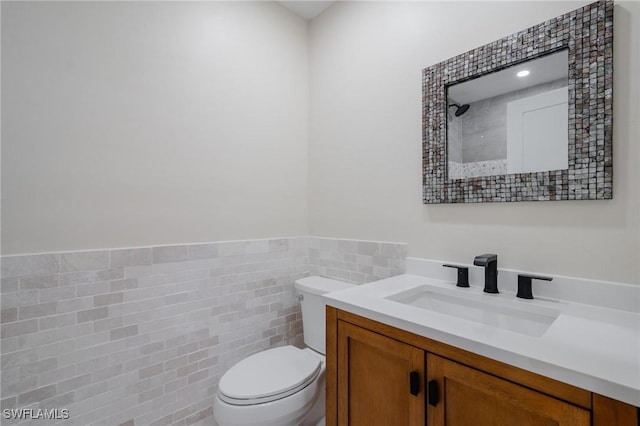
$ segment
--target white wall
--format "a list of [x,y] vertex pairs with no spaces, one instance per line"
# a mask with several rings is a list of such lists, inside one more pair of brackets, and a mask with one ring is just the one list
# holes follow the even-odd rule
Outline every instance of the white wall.
[[470,263],[475,255],[487,252],[498,253],[501,267],[636,283],[640,282],[640,187],[638,138],[640,54],[640,2],[615,2],[614,143],[614,199],[610,201],[492,203],[472,205],[422,205],[421,200],[421,70],[445,59],[582,6],[586,1],[573,2],[337,2],[310,25],[311,76],[310,131],[310,231],[312,235],[408,242],[408,255]]
[[586,4],[586,2],[337,2],[309,25],[272,2],[97,2],[2,2],[2,253],[7,254],[150,245],[294,235],[311,235],[408,242],[409,255],[469,263],[476,253],[497,252],[501,266],[628,282],[640,282],[640,154],[638,150],[640,2],[616,2],[614,126],[615,198],[611,201],[554,202],[424,206],[421,202],[421,70],[432,64]]
[[7,254],[298,235],[307,234],[308,47],[306,22],[273,2],[16,2],[2,2],[2,253]]

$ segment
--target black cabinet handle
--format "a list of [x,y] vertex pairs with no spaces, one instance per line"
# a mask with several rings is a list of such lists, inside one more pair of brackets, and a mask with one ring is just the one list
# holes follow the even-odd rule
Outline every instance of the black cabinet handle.
[[417,371],[413,371],[409,373],[410,385],[410,393],[415,396],[417,396],[420,390],[420,376],[418,372]]
[[428,382],[428,396],[427,394],[428,399],[428,403],[433,406],[437,406],[437,405],[439,401],[439,393],[438,384],[436,380],[432,380]]

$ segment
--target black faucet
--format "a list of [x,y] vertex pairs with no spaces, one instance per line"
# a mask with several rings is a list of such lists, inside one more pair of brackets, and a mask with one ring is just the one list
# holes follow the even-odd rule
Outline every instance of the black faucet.
[[485,269],[485,281],[484,292],[491,293],[499,293],[498,289],[497,280],[497,254],[485,254],[474,257],[474,266],[483,266]]

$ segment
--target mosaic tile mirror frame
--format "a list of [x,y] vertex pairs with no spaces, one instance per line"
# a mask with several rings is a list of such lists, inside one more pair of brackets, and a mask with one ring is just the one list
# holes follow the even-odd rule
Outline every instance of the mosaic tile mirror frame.
[[[612,130],[613,50],[613,0],[602,0],[439,63],[423,70],[423,200],[425,204],[561,200],[612,199]],[[447,157],[447,86],[501,70],[563,49],[568,49],[568,169],[529,173],[517,173],[461,179],[449,179]]]

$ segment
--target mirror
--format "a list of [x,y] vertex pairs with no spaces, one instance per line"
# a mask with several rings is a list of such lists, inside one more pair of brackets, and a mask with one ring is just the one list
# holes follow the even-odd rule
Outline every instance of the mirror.
[[447,86],[447,154],[449,179],[458,179],[515,173],[568,169],[568,50],[564,50],[530,60],[478,78]]
[[[423,103],[422,117],[423,137],[423,202],[427,204],[564,200],[597,200],[613,198],[612,108],[613,88],[613,0],[601,0],[425,68],[422,77]],[[527,68],[529,75],[520,79],[512,75]],[[549,75],[545,77],[538,75],[543,71]],[[533,83],[523,84],[528,78]]]

